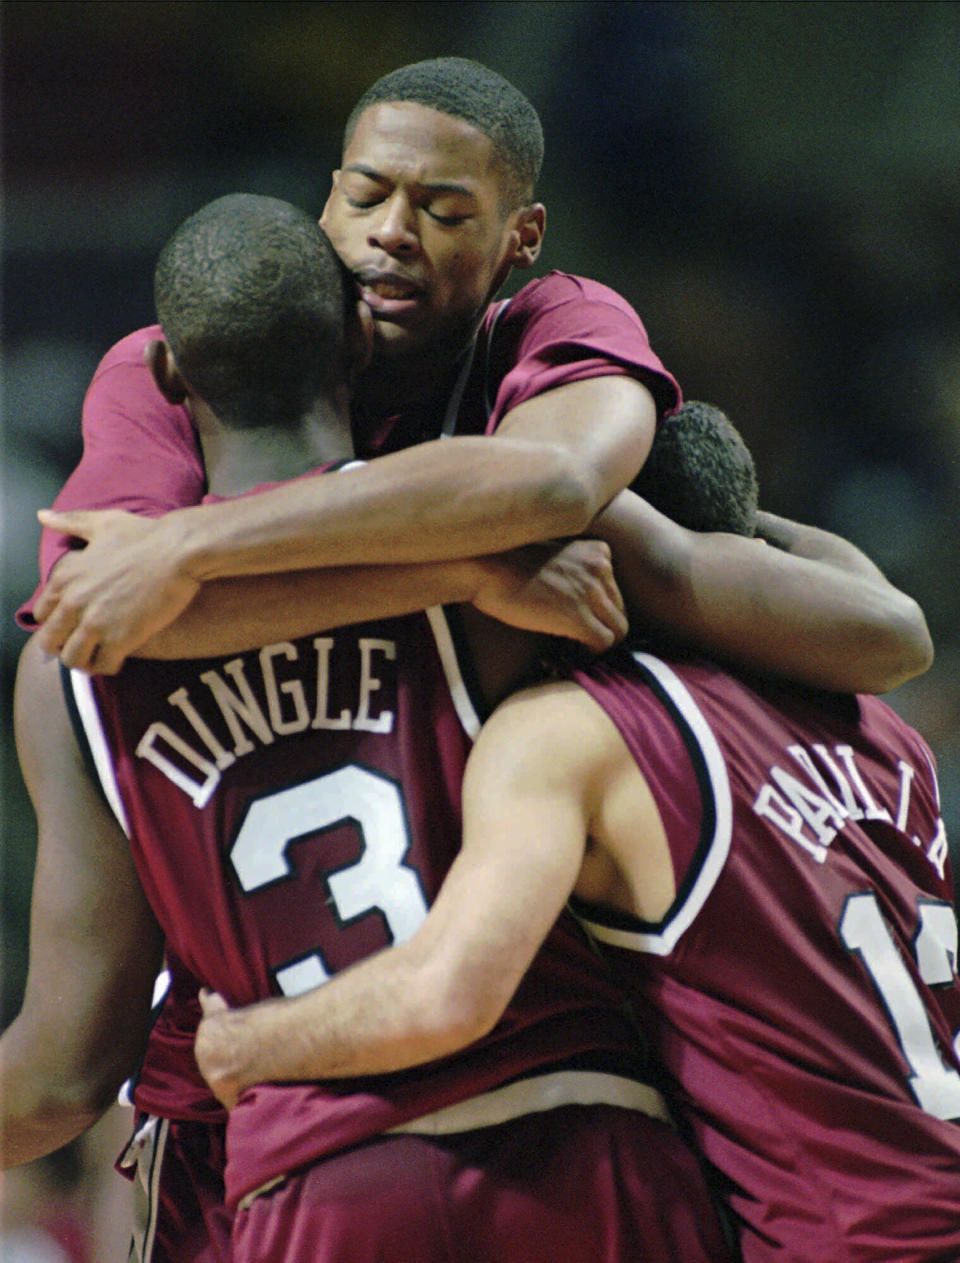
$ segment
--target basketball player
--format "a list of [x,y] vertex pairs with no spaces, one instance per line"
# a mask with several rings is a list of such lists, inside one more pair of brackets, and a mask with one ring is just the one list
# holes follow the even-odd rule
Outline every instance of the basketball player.
[[[189,974],[241,1004],[313,988],[356,959],[415,932],[459,845],[459,788],[469,740],[450,692],[459,687],[441,614],[358,623],[327,636],[300,631],[343,616],[359,576],[336,571],[303,575],[304,594],[280,612],[290,638],[227,659],[131,662],[115,680],[72,673],[69,694],[108,802],[128,833],[133,865],[172,956]],[[233,1259],[446,1259],[451,1238],[468,1257],[541,1259],[724,1258],[724,1246],[697,1162],[670,1125],[658,1094],[647,1084],[618,988],[607,986],[578,927],[559,923],[504,1023],[475,1049],[415,1074],[327,1087],[315,1082],[260,1087],[232,1113],[227,1130],[226,1189]],[[187,221],[158,264],[158,309],[171,343],[151,347],[151,363],[165,391],[187,391],[215,493],[239,494],[259,458],[258,478],[349,456],[339,267],[312,221],[265,198],[223,199]],[[40,908],[49,884],[60,890],[55,857],[69,843],[107,880],[94,843],[74,842],[90,799],[69,744],[57,666],[31,643],[17,689],[19,737],[41,824]],[[152,1129],[150,1160],[163,1179],[172,1136],[177,1166],[212,1211],[213,1178],[189,1168],[219,1159],[219,1133],[192,1118],[179,1127],[165,1119]],[[144,1222],[143,1257],[214,1258],[209,1222],[191,1240],[175,1190],[163,1216]],[[488,572],[510,564],[500,560],[476,566],[416,567],[409,590],[458,601],[491,587]],[[15,1073],[29,1081],[30,1015],[9,1040]],[[378,593],[379,572],[362,576],[371,606],[411,607],[400,587]],[[95,817],[101,854],[124,849],[101,811]],[[317,289],[328,295],[323,318],[341,322],[336,336],[314,329]],[[490,613],[515,604],[515,586],[494,581]],[[63,930],[40,919],[35,927],[46,959]],[[138,965],[134,1012],[144,1012],[143,969]],[[266,398],[276,424],[257,428]],[[125,924],[143,912],[142,897],[124,912]],[[212,1158],[198,1149],[208,1134],[216,1139]]]
[[[486,724],[471,754],[464,785],[464,846],[426,921],[410,941],[365,963],[310,997],[228,1012],[221,997],[208,997],[198,1040],[199,1064],[227,1104],[262,1077],[375,1073],[449,1053],[489,1029],[567,898],[635,1000],[645,1038],[665,1069],[681,1120],[722,1181],[746,1262],[937,1263],[960,1257],[960,1001],[954,893],[932,755],[922,739],[876,698],[816,692],[758,677],[735,676],[712,663],[649,648],[621,651],[509,698]],[[662,470],[673,484],[706,485],[715,506],[728,496],[727,528],[752,532],[756,499],[741,443],[732,435],[710,446],[696,426],[688,444],[683,413],[665,423],[673,442]]]
[[[530,268],[540,255],[546,212],[533,198],[544,146],[539,121],[530,103],[500,76],[470,60],[442,58],[401,68],[378,81],[358,102],[346,126],[343,156],[321,222],[371,310],[375,335],[373,360],[358,384],[353,415],[358,455],[390,454],[344,478],[288,487],[239,505],[209,506],[151,524],[61,516],[47,519],[42,562],[44,579],[68,546],[65,531],[93,539],[90,548],[65,557],[35,607],[43,647],[73,666],[109,671],[188,602],[200,578],[257,570],[463,557],[581,532],[633,477],[649,450],[656,419],[676,405],[679,391],[650,348],[643,326],[629,305],[604,285],[556,272],[532,282],[507,302],[492,301],[512,268]],[[761,560],[733,544],[712,543],[704,559],[676,547],[655,553],[628,514],[616,541],[633,540],[647,566],[641,597],[657,597],[657,615],[717,651],[821,685],[882,691],[928,666],[931,643],[915,604],[876,575],[846,584],[832,567],[775,554]],[[205,476],[187,411],[159,394],[142,355],[155,327],[125,338],[102,362],[85,403],[85,455],[57,502],[58,509],[120,507],[151,516],[200,500]],[[621,561],[621,580],[630,599],[631,573]],[[220,649],[233,647],[226,630]]]

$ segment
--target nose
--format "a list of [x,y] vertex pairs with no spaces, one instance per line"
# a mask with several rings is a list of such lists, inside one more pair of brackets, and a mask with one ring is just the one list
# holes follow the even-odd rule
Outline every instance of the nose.
[[393,195],[382,203],[379,215],[371,227],[369,238],[370,243],[388,254],[406,256],[416,252],[419,246],[415,209],[401,191],[397,190]]

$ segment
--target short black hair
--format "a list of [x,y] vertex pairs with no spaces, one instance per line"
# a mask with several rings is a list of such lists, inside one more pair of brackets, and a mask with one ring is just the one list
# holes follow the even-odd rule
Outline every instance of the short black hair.
[[226,427],[294,426],[319,396],[328,395],[345,378],[344,335],[349,290],[343,268],[315,220],[299,208],[275,198],[234,193],[207,204],[181,224],[160,252],[155,273],[155,299],[158,318],[184,378]]
[[497,157],[506,172],[503,201],[508,210],[532,201],[543,160],[544,144],[542,127],[536,109],[518,89],[496,72],[474,60],[456,57],[440,57],[403,66],[382,77],[361,96],[347,120],[344,135],[344,151],[348,146],[361,114],[373,105],[390,102],[413,102],[466,121],[490,139]]
[[720,531],[751,537],[755,534],[758,499],[758,484],[753,458],[741,435],[723,411],[707,403],[690,400],[662,422],[645,463],[630,488],[679,525],[698,531]]

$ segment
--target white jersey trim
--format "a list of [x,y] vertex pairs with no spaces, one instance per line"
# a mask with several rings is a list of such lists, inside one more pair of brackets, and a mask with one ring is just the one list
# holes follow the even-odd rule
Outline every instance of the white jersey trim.
[[120,1166],[133,1171],[133,1221],[128,1263],[150,1263],[153,1254],[160,1208],[160,1184],[162,1168],[170,1127],[170,1119],[148,1116],[128,1143],[120,1159]]
[[719,877],[730,851],[733,819],[732,797],[725,760],[712,729],[683,681],[665,662],[648,653],[634,652],[632,656],[642,670],[657,682],[685,723],[702,756],[714,809],[714,828],[698,873],[682,903],[673,906],[667,918],[659,928],[647,930],[629,930],[608,925],[578,910],[576,914],[585,928],[598,942],[661,956],[669,954],[700,911]]
[[642,1112],[667,1123],[671,1122],[665,1101],[657,1090],[648,1084],[616,1075],[597,1071],[558,1071],[514,1082],[393,1127],[386,1134],[448,1135],[497,1125],[531,1114],[571,1105],[583,1106],[610,1105]]
[[454,706],[463,729],[472,740],[476,740],[481,726],[481,721],[472,701],[461,671],[453,639],[443,607],[435,606],[425,610],[433,633],[441,663]]
[[[644,1113],[670,1126],[674,1125],[663,1097],[649,1084],[612,1074],[594,1071],[557,1071],[514,1082],[390,1128],[384,1135],[409,1134],[431,1136],[444,1136],[496,1126],[529,1115],[567,1106],[585,1106],[608,1105]],[[280,1174],[244,1196],[238,1209],[247,1209],[254,1199],[278,1186],[287,1176]]]
[[95,700],[90,678],[76,669],[71,669],[69,673],[70,682],[78,713],[101,785],[108,802],[124,833],[129,837],[130,831],[115,774],[113,764]]

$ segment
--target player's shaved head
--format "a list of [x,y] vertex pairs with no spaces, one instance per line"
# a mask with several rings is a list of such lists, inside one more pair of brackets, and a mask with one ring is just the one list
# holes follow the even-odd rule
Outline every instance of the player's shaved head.
[[441,57],[400,67],[379,79],[362,95],[347,120],[344,136],[344,150],[348,146],[360,116],[373,105],[391,102],[413,102],[463,120],[489,138],[505,174],[504,193],[507,210],[532,201],[543,160],[544,145],[542,128],[536,110],[522,93],[499,74],[475,61],[457,57]]
[[345,377],[344,342],[348,289],[344,270],[316,221],[298,208],[274,198],[236,193],[207,204],[183,223],[162,249],[155,272],[155,299],[158,318],[184,378],[226,427],[249,428],[266,423],[281,427],[295,424],[318,397],[329,394]]
[[662,422],[646,461],[630,488],[667,516],[688,529],[700,531],[721,531],[750,537],[754,536],[758,503],[758,483],[752,455],[735,426],[720,409],[704,402],[689,401]]

